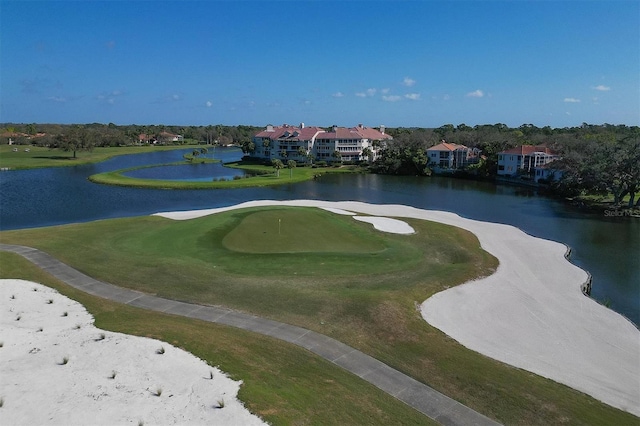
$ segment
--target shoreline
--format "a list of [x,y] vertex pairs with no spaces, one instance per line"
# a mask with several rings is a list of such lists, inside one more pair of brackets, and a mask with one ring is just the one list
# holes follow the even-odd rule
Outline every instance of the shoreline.
[[466,219],[449,212],[424,210],[400,205],[377,205],[351,201],[327,202],[311,200],[277,201],[264,200],[248,202],[233,206],[207,210],[160,213],[155,215],[177,220],[183,220],[240,208],[260,206],[288,206],[328,207],[379,216],[429,220],[463,228],[475,234],[482,248],[499,259],[500,265],[493,275],[457,286],[433,295],[421,304],[421,314],[426,321],[468,348],[500,361],[567,385],[615,407],[640,416],[640,387],[637,379],[640,375],[640,332],[631,321],[583,294],[582,286],[588,279],[588,273],[571,263],[565,256],[567,245],[531,236],[513,226]]

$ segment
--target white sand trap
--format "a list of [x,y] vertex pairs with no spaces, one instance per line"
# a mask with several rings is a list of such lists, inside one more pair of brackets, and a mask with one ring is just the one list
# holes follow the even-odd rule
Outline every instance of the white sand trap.
[[[0,425],[108,425],[125,424],[166,425],[181,424],[258,425],[265,424],[262,420],[248,412],[236,398],[240,384],[191,354],[161,341],[99,330],[93,324],[93,318],[82,305],[42,285],[23,280],[5,279],[0,281],[0,397],[4,401],[0,411]],[[164,354],[155,353],[163,347]],[[218,408],[223,400],[224,408]]]
[[430,211],[399,205],[376,205],[350,201],[334,202],[310,200],[276,201],[265,200],[249,202],[226,208],[191,212],[163,213],[159,215],[175,219],[186,219],[227,210],[258,206],[307,206],[342,209],[372,215],[425,219],[455,226],[474,232],[484,249],[500,260],[498,271],[489,277],[448,289],[429,298],[421,307],[423,317],[431,324],[469,348],[501,361],[568,385],[613,406],[640,416],[640,331],[624,317],[583,295],[580,288],[588,277],[587,273],[564,259],[566,247],[562,244],[533,237],[512,226],[470,220],[448,212]]
[[403,221],[396,219],[384,217],[366,216],[354,216],[353,218],[359,221],[369,223],[373,225],[375,229],[384,232],[400,234],[412,234],[416,231],[407,223]]
[[348,215],[352,216],[356,213],[340,209],[328,207],[323,207],[322,209],[336,214],[343,215]]

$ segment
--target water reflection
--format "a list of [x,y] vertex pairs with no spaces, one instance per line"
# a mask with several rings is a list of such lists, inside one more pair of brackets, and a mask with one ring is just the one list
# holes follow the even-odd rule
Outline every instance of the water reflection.
[[160,180],[183,181],[203,181],[232,180],[235,176],[242,177],[247,173],[243,170],[228,168],[219,163],[193,163],[195,164],[175,165],[167,165],[137,169],[123,173],[124,176],[135,178]]

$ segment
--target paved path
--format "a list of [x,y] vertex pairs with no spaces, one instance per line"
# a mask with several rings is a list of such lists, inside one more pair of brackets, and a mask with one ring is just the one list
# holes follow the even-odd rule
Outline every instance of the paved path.
[[137,291],[121,288],[92,278],[72,268],[40,250],[23,246],[0,244],[0,250],[17,253],[52,275],[73,287],[93,295],[132,306],[231,326],[255,332],[289,342],[308,350],[360,377],[429,417],[444,425],[494,425],[498,423],[404,374],[369,356],[336,340],[310,330],[243,313],[220,307],[204,306],[176,301],[148,295]]

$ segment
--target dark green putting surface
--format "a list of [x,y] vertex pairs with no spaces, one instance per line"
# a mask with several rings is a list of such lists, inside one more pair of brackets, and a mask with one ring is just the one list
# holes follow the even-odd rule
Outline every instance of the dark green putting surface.
[[375,231],[369,224],[367,229],[348,216],[341,216],[318,209],[300,209],[290,208],[265,210],[247,214],[222,240],[224,247],[230,250],[245,253],[329,253],[374,253],[384,251],[387,247],[381,235],[375,235]]

